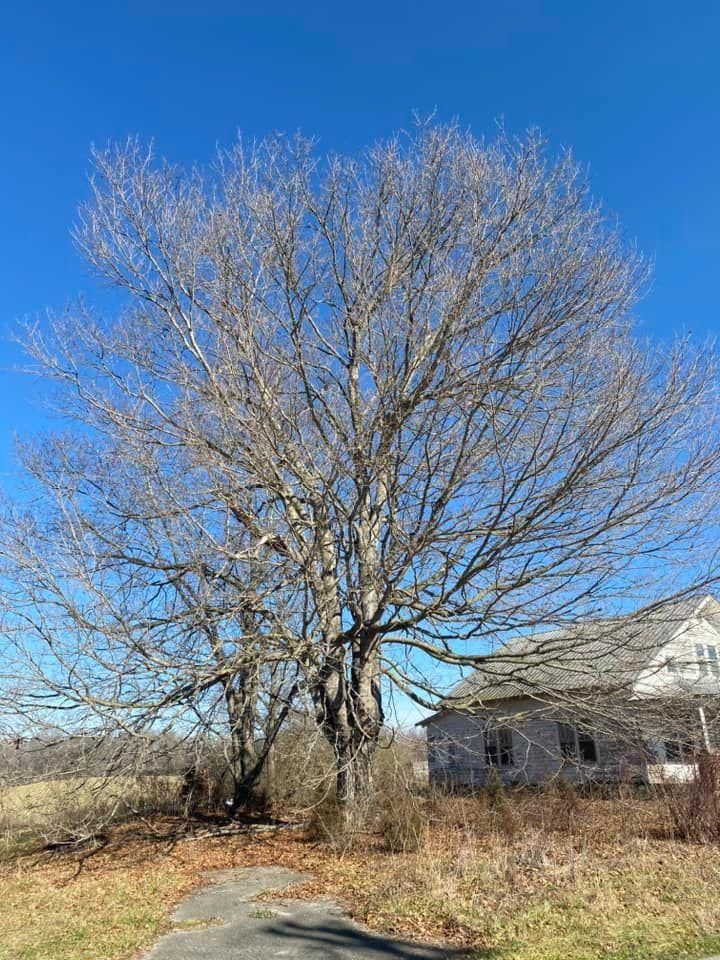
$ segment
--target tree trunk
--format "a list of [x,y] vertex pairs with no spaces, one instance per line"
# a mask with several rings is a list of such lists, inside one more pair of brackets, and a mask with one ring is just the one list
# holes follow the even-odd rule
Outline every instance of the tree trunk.
[[233,794],[230,804],[230,811],[233,815],[243,810],[250,811],[257,811],[264,803],[264,797],[259,788],[260,769],[250,771],[248,775],[234,778],[233,789]]
[[362,809],[370,800],[373,792],[372,761],[376,746],[376,742],[366,741],[358,748],[353,748],[350,744],[336,751],[337,776],[337,804],[351,815],[353,810]]
[[371,799],[373,787],[372,774],[372,762],[384,720],[381,701],[376,657],[361,655],[359,645],[354,652],[352,667],[347,677],[340,663],[335,663],[332,672],[326,673],[323,684],[316,692],[322,730],[333,749],[336,767],[337,802],[349,819]]
[[255,705],[257,697],[256,686],[248,675],[240,674],[226,684],[225,694],[230,730],[229,766],[233,782],[233,792],[230,804],[230,812],[234,814],[243,809],[250,809],[259,802],[258,784],[263,765],[259,760],[255,744],[256,726],[256,716]]
[[[234,814],[242,810],[249,810],[256,809],[262,805],[262,796],[259,787],[259,783],[263,768],[263,763],[259,761],[253,742],[248,743],[247,737],[242,737],[242,743],[237,747],[233,743],[230,761],[231,774],[233,782],[233,791],[230,803],[230,812]],[[231,740],[235,739],[233,732]]]
[[230,753],[229,762],[233,783],[233,794],[229,810],[234,814],[241,810],[260,810],[266,806],[267,797],[260,787],[261,777],[268,764],[270,780],[274,777],[273,745],[282,726],[285,721],[297,692],[297,681],[293,683],[282,699],[278,699],[272,712],[264,718],[262,726],[262,745],[258,747],[258,685],[256,677],[248,678],[247,674],[237,674],[234,685],[230,680],[226,686],[225,694],[230,727]]

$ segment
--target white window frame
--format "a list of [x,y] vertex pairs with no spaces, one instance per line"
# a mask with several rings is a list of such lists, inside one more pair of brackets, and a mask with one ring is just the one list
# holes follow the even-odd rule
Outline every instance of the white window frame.
[[696,643],[695,648],[697,665],[700,676],[707,676],[709,672],[716,678],[720,677],[720,665],[718,661],[718,656],[717,645],[711,644]]

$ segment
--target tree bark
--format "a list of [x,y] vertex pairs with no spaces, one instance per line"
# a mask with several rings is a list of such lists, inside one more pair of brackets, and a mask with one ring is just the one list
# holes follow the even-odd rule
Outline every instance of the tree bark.
[[234,684],[230,679],[225,686],[225,696],[230,729],[229,767],[233,783],[233,788],[230,808],[233,813],[250,805],[259,773],[256,769],[256,755],[254,737],[254,711],[251,704],[251,694],[247,687],[247,677],[241,676]]
[[282,705],[272,717],[265,718],[262,745],[258,747],[258,681],[254,674],[244,673],[235,677],[235,682],[227,681],[225,689],[225,694],[230,727],[230,753],[229,762],[233,784],[233,792],[229,810],[234,814],[242,810],[257,810],[265,805],[266,797],[259,785],[278,733],[288,714],[297,690],[297,683],[293,684],[282,701]]
[[349,816],[353,811],[361,809],[371,799],[373,791],[372,762],[377,744],[373,741],[367,740],[358,747],[350,745],[345,745],[336,753],[337,773],[337,800],[339,807],[346,811]]
[[334,662],[332,671],[327,671],[316,693],[320,724],[324,734],[333,749],[336,766],[336,790],[337,802],[349,818],[371,798],[373,790],[372,763],[379,739],[384,718],[382,707],[377,656],[374,652],[369,656],[362,638],[353,644],[354,657],[348,676],[340,659]]

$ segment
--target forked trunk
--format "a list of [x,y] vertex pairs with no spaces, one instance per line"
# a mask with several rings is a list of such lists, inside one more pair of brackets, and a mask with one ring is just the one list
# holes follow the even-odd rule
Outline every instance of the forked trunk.
[[242,810],[259,811],[266,805],[266,793],[261,787],[261,780],[268,764],[271,768],[270,779],[274,776],[273,744],[289,712],[297,690],[297,682],[293,683],[281,701],[279,697],[271,716],[263,717],[262,736],[258,739],[257,681],[249,682],[246,676],[238,675],[235,679],[235,684],[228,683],[225,693],[230,726],[229,765],[233,783],[233,794],[229,806],[232,814]]
[[332,674],[327,674],[319,699],[322,712],[321,721],[322,728],[333,749],[336,766],[337,803],[349,820],[370,802],[373,790],[372,763],[382,729],[383,715],[375,660],[356,658],[347,677],[338,663]]
[[252,808],[257,802],[259,795],[258,785],[262,769],[256,749],[255,708],[257,696],[256,683],[250,682],[255,679],[239,673],[234,684],[230,681],[226,686],[225,693],[230,728],[229,765],[233,783],[233,793],[229,804],[230,812],[234,814],[241,810]]

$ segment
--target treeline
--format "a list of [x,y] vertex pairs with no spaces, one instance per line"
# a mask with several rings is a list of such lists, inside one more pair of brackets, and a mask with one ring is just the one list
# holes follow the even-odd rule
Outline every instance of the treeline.
[[117,776],[130,773],[135,776],[181,775],[190,767],[198,765],[218,752],[220,745],[190,743],[174,733],[140,738],[114,733],[110,735],[43,735],[27,738],[13,738],[0,741],[0,786],[20,785],[49,780],[59,780],[92,777]]
[[[0,790],[50,781],[66,781],[90,778],[168,777],[177,779],[180,791],[195,789],[200,805],[214,801],[221,806],[232,799],[232,758],[228,756],[227,743],[220,737],[187,738],[171,731],[152,737],[137,737],[115,733],[108,735],[39,735],[35,737],[0,740]],[[283,808],[310,806],[334,788],[334,770],[332,754],[311,717],[293,717],[274,741],[261,783],[263,800]],[[412,778],[417,767],[425,758],[425,739],[413,730],[393,730],[385,728],[376,762],[380,777],[402,768],[405,778]],[[205,787],[205,797],[196,791],[199,784]]]

